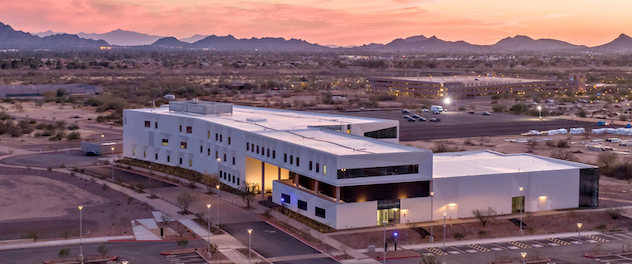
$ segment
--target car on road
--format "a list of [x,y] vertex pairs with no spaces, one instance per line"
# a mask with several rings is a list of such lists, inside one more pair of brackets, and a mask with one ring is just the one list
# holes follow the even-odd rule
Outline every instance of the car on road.
[[426,121],[428,120],[424,117],[420,117],[418,121]]
[[410,112],[408,109],[404,109],[403,108],[402,113],[407,114],[411,113]]
[[417,120],[413,118],[409,118],[408,121],[410,122],[414,122]]
[[621,139],[619,138],[609,138],[605,140],[608,142],[616,143],[621,142]]
[[483,115],[490,115],[490,113],[486,111],[481,114]]
[[416,118],[417,119],[421,117],[417,114],[415,114],[411,116],[413,117],[411,118]]
[[475,114],[474,110],[470,110],[469,109],[468,114]]
[[426,108],[424,108],[420,111],[424,112],[428,112],[430,111]]
[[403,118],[405,119],[409,119],[412,117],[408,115],[404,115]]
[[436,118],[430,118],[429,121],[432,122],[438,122],[442,119]]
[[619,146],[632,146],[632,140],[623,140],[625,141],[621,141],[619,144]]

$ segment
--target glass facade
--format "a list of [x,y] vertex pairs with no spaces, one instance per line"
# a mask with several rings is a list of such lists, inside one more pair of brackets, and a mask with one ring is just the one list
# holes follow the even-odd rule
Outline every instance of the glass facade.
[[378,130],[367,132],[363,134],[365,135],[363,136],[377,139],[392,138],[397,138],[397,127],[392,127],[390,128],[389,128]]
[[579,207],[596,207],[598,206],[599,174],[599,170],[596,168],[590,168],[588,169],[580,169],[580,175],[579,198]]
[[385,176],[392,175],[413,174],[419,172],[419,168],[417,164],[412,165],[402,165],[398,166],[378,167],[369,168],[347,169],[342,169],[338,170],[338,179],[343,179],[365,177]]

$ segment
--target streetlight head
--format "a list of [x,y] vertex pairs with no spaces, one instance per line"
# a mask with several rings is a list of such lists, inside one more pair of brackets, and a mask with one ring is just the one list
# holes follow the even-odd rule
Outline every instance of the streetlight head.
[[523,187],[519,187],[519,190],[522,191],[525,189]]
[[114,148],[114,147],[112,147],[111,149],[113,152]]
[[434,192],[430,192],[430,196],[434,196]]
[[102,133],[101,137],[103,138],[104,136]]
[[81,210],[83,209],[83,206],[78,206],[78,209]]
[[521,254],[522,258],[524,258],[528,255],[526,254],[528,253],[524,252],[519,253]]
[[444,100],[444,102],[447,106],[448,105],[451,103],[451,99],[448,97],[447,96]]
[[578,228],[581,228],[583,224],[581,223],[577,223]]
[[253,229],[247,229],[247,231],[250,235],[252,233]]
[[537,106],[537,109],[540,110],[543,108],[541,106]]
[[217,158],[218,163],[221,159],[219,158]]
[[283,203],[284,202],[284,198],[281,198],[281,202]]
[[220,187],[219,183],[217,186],[216,184],[216,189],[219,189]]
[[211,204],[207,204],[207,208],[210,208],[211,206]]
[[382,224],[386,225],[387,223],[387,221],[382,221]]
[[447,216],[447,212],[444,212],[443,215],[446,216]]
[[394,236],[397,237],[398,235],[398,233],[396,232],[394,232]]

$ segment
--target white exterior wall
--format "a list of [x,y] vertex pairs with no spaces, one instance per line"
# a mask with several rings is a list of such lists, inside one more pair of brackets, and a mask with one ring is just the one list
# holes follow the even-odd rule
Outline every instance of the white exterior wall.
[[367,201],[369,202],[353,203],[346,203],[338,204],[336,208],[337,210],[337,218],[336,229],[345,229],[376,226],[377,224],[377,201]]
[[415,197],[417,198],[400,199],[400,223],[412,223],[419,222],[430,221],[431,205],[431,197]]
[[[303,215],[326,225],[337,228],[337,203],[320,198],[313,194],[301,191],[293,187],[278,182],[274,182],[273,185],[274,192],[272,194],[272,201],[277,204],[282,204],[281,201],[282,194],[290,195],[291,199],[289,203],[284,203],[284,206],[294,211],[298,211],[298,199],[307,202],[307,210],[303,212]],[[315,207],[325,209],[325,219],[315,216]]]

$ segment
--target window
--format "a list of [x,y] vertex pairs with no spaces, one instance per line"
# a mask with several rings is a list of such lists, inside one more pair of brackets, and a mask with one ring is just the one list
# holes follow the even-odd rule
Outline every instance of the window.
[[231,142],[231,137],[228,137],[228,143],[230,146]]
[[320,169],[319,163],[316,163],[315,170],[317,173],[321,170]]
[[181,142],[180,146],[182,150],[183,149],[187,149],[187,142]]
[[224,138],[221,136],[224,136],[220,134],[219,137],[219,141],[222,142],[222,138]]
[[246,145],[246,150],[249,151],[250,144],[248,142]]
[[299,157],[297,157],[296,160],[296,166],[300,166],[299,159]]
[[180,125],[179,128],[179,132],[182,132],[182,125]]
[[350,169],[342,169],[338,170],[338,179],[356,178],[364,177],[385,176],[391,175],[414,174],[419,172],[417,163],[412,165],[391,166],[383,167],[364,168]]
[[232,164],[235,165],[235,157],[232,157]]
[[170,156],[168,154],[167,158],[167,162],[170,162]]
[[270,157],[270,149],[267,149],[267,157]]
[[272,158],[275,159],[276,157],[276,152],[274,149],[272,153]]
[[309,169],[311,172],[312,168],[312,161],[309,161]]
[[224,153],[223,158],[224,162],[228,161],[227,160],[227,155],[225,154]]
[[377,139],[388,138],[397,138],[397,127],[392,127],[390,128],[367,132],[363,134],[365,135],[363,136]]
[[189,166],[192,166],[192,159],[189,159]]
[[219,159],[219,155],[217,150],[216,152],[215,155],[216,153],[215,158],[218,159]]
[[132,152],[133,156],[135,156],[135,152],[136,153],[134,148],[133,150],[132,148]]
[[264,155],[265,155],[265,147],[262,147],[262,149],[261,154]]
[[287,194],[283,194],[282,192],[281,197],[281,201],[284,203],[291,203],[290,195]]
[[182,162],[182,158],[179,158],[179,163],[181,166]]
[[284,154],[284,162],[287,162],[287,154]]
[[162,139],[162,145],[164,146],[168,146],[168,139]]
[[325,209],[319,208],[320,207],[315,207],[315,215],[322,218],[326,218],[326,213]]
[[225,179],[225,175],[223,175],[223,173],[220,169],[219,174],[220,178],[221,178]]
[[203,153],[203,146],[200,146],[200,153]]
[[[236,178],[235,175],[232,175],[232,183],[235,183]],[[230,173],[229,175],[229,179],[231,177]]]
[[146,151],[143,151],[143,158],[146,158]]
[[155,122],[155,129],[158,129],[158,124],[159,123]]
[[290,159],[288,160],[290,160],[290,164],[293,164],[293,155],[290,155]]
[[210,156],[211,154],[211,150],[209,147],[207,150],[207,155]]
[[259,154],[260,153],[260,149],[258,145],[256,147],[256,153]]
[[145,125],[144,123],[145,127],[150,127],[151,122],[149,121],[145,121]]
[[191,126],[187,126],[186,129],[186,133],[192,133],[192,127]]
[[211,132],[209,131],[207,131],[207,138],[210,139],[210,136]]
[[237,184],[239,187],[240,183],[240,179],[241,178],[237,177]]
[[156,152],[155,156],[155,160],[158,160],[158,154]]
[[299,209],[307,211],[307,202],[300,200],[298,200],[298,207]]
[[219,135],[217,132],[215,135],[215,140],[218,141],[219,139]]
[[323,165],[323,175],[326,175],[327,171],[327,169],[326,165]]

